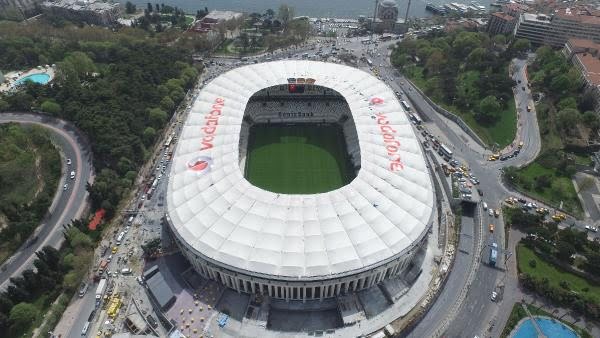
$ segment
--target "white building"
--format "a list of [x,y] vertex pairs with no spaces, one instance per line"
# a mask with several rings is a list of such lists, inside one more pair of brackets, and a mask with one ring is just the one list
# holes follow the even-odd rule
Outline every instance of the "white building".
[[68,20],[79,21],[97,25],[108,26],[116,23],[120,15],[120,7],[119,3],[115,3],[96,0],[59,0],[55,1],[45,1],[41,4],[44,14],[58,16]]
[[[202,89],[184,125],[175,152],[168,183],[166,219],[182,251],[199,273],[240,292],[259,293],[275,298],[290,300],[324,299],[367,288],[386,279],[403,274],[424,242],[431,227],[434,202],[432,182],[422,149],[405,112],[391,89],[369,73],[343,65],[318,62],[292,60],[256,64],[235,69],[216,78]],[[325,119],[343,125],[348,152],[355,165],[356,177],[348,184],[328,192],[304,195],[275,193],[256,187],[244,178],[244,164],[249,125],[260,119],[269,123],[303,121],[321,122]],[[303,95],[313,95],[315,100],[320,100],[319,95],[335,95],[344,100],[347,113],[341,107],[318,109],[311,113],[295,110],[288,112],[275,109],[247,109],[248,103],[270,87],[280,94],[293,83],[295,91],[302,84]],[[289,98],[281,97],[282,107],[287,107]]]

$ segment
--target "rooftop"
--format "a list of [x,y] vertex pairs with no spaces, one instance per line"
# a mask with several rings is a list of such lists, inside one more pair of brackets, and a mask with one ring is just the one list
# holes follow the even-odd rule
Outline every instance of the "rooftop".
[[207,19],[218,21],[225,21],[237,18],[242,16],[243,14],[238,12],[214,10],[210,12],[202,19]]
[[584,8],[561,8],[556,11],[556,17],[567,20],[574,21],[584,24],[596,25],[600,25],[600,16],[595,16],[596,12],[592,12]]
[[491,15],[496,17],[505,21],[511,21],[515,20],[515,17],[512,16],[501,12],[494,12],[496,13],[492,13]]
[[583,74],[587,81],[591,84],[596,86],[600,86],[600,59],[596,56],[589,53],[583,53],[581,54],[576,54],[575,56],[580,62],[584,66]]
[[[346,66],[330,63],[294,60],[263,63],[237,68],[221,75],[205,86],[197,98],[183,127],[172,164],[167,194],[168,215],[177,235],[199,255],[235,270],[290,279],[341,276],[369,269],[401,256],[414,249],[430,227],[434,203],[432,185],[424,155],[407,115],[392,90],[384,83],[367,72]],[[354,119],[361,155],[361,168],[355,180],[340,188],[326,193],[289,195],[273,193],[254,186],[244,178],[239,162],[240,132],[247,100],[260,89],[288,83],[288,78],[314,78],[317,84],[338,91],[347,102]],[[219,113],[218,127],[212,130],[210,147],[200,148],[205,137],[200,131],[215,108]],[[399,141],[396,156],[388,152],[383,134],[388,125]],[[193,171],[195,163],[202,163],[204,172]],[[386,124],[382,132],[379,124]]]
[[49,7],[57,7],[70,9],[75,10],[82,10],[99,11],[111,10],[115,8],[120,6],[119,3],[115,3],[107,2],[99,0],[59,0],[57,1],[47,1],[43,2],[43,5]]
[[588,39],[570,38],[567,42],[569,45],[576,49],[600,50],[600,44]]

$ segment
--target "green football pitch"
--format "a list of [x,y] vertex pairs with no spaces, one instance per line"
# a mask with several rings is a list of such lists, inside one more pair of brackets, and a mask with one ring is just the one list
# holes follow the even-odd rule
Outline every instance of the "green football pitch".
[[272,192],[291,194],[310,194],[330,191],[340,187],[351,181],[354,177],[346,152],[346,147],[342,131],[338,125],[323,126],[311,125],[256,125],[251,128],[250,133],[248,156],[246,163],[245,177],[254,185]]

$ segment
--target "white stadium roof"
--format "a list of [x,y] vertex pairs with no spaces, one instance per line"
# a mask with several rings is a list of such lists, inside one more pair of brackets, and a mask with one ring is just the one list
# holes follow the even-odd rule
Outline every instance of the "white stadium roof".
[[[434,201],[431,181],[421,148],[407,116],[390,88],[369,73],[346,66],[321,62],[288,60],[250,65],[232,70],[216,78],[204,87],[192,107],[179,139],[172,164],[167,196],[168,214],[175,230],[182,239],[206,259],[251,273],[294,278],[327,277],[369,268],[396,257],[410,249],[423,235],[431,218]],[[356,178],[345,186],[329,192],[309,195],[290,195],[273,193],[254,186],[245,179],[239,166],[238,151],[242,120],[247,102],[252,95],[264,88],[288,83],[288,78],[310,78],[315,80],[314,84],[334,89],[346,99],[354,119],[361,151],[361,168]]]

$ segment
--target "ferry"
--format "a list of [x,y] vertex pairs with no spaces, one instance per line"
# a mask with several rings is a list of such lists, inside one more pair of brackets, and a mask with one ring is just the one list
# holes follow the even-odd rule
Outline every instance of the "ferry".
[[428,10],[436,14],[443,15],[447,13],[447,10],[443,6],[430,3],[427,3],[426,6],[426,10]]

